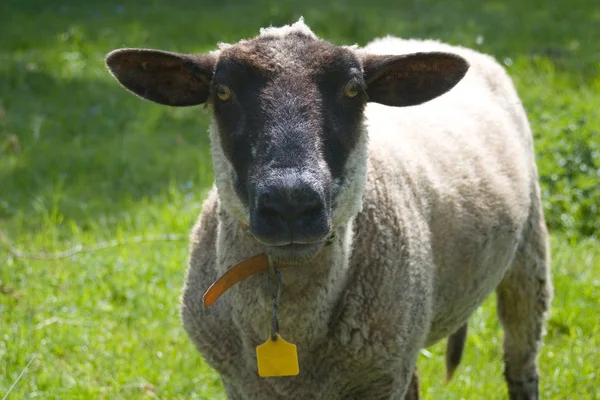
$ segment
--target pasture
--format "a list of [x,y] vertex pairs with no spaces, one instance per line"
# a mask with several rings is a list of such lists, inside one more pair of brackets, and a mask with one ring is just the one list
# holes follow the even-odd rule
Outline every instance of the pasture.
[[[556,293],[540,362],[543,399],[600,399],[600,317],[600,112],[600,9],[595,1],[433,1],[282,0],[169,1],[109,0],[101,2],[22,0],[3,0],[0,15],[0,395],[10,399],[223,399],[219,378],[202,360],[181,328],[178,305],[187,260],[187,237],[213,178],[208,142],[209,111],[199,107],[173,109],[143,101],[123,91],[104,68],[104,54],[118,47],[145,47],[197,53],[213,49],[218,41],[231,42],[257,34],[259,27],[292,23],[301,16],[318,35],[339,44],[364,44],[375,37],[390,34],[406,37],[435,38],[493,54],[512,75],[532,123],[547,219],[552,235],[552,268]],[[449,385],[444,384],[444,342],[423,351],[419,361],[422,397],[426,399],[505,399],[507,395],[502,374],[501,331],[492,297],[473,315],[462,365]],[[84,249],[53,260],[42,257],[80,245]]]

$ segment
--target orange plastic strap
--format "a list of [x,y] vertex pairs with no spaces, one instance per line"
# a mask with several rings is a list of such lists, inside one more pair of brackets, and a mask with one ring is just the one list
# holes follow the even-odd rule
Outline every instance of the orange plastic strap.
[[234,266],[229,269],[218,279],[210,286],[203,296],[203,302],[205,307],[208,307],[216,302],[217,299],[230,288],[244,279],[254,274],[268,270],[269,266],[269,257],[265,254],[259,254],[259,255],[249,258]]

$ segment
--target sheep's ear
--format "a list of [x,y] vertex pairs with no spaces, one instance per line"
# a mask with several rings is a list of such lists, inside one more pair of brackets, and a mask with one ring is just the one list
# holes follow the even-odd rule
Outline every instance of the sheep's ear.
[[469,67],[468,61],[456,54],[434,52],[401,55],[366,55],[362,58],[364,73],[364,78],[367,85],[367,93],[370,101],[390,106],[413,106],[429,101],[445,93],[455,86],[465,75]]
[[187,55],[155,50],[137,49],[119,49],[108,54],[106,58],[106,64],[114,77],[127,89],[144,98],[160,104],[175,106],[188,106],[201,104],[207,101],[210,91],[210,84],[217,59],[216,55],[211,54],[193,55]]

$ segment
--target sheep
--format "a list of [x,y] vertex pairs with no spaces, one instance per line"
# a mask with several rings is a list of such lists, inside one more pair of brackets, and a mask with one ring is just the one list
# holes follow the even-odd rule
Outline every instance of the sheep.
[[[504,329],[504,374],[511,400],[539,398],[537,359],[552,295],[548,243],[529,123],[511,79],[492,57],[468,49],[428,40],[408,40],[392,37],[378,38],[364,47],[335,45],[316,36],[302,19],[291,25],[263,28],[256,37],[233,44],[220,44],[214,52],[192,55],[145,49],[118,49],[105,58],[110,72],[126,89],[150,101],[171,106],[210,105],[214,119],[209,130],[215,181],[191,235],[189,264],[182,296],[181,312],[183,327],[207,363],[219,373],[229,399],[393,399],[418,398],[416,362],[420,350],[456,333],[454,342],[460,356],[469,317],[495,289],[498,314]],[[267,378],[258,376],[255,349],[273,334],[273,301],[262,274],[249,275],[206,308],[202,294],[226,271],[253,256],[260,264],[254,272],[269,269],[265,279],[281,278],[277,336],[297,345],[299,375]],[[457,354],[448,351],[451,369]]]

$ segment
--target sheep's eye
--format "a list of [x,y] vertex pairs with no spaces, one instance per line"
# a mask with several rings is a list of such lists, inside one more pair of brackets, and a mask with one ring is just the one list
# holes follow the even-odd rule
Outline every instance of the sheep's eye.
[[344,91],[345,96],[349,98],[353,98],[354,97],[358,94],[359,90],[358,84],[354,81],[350,81],[350,82],[346,84]]
[[216,93],[218,98],[222,101],[226,101],[230,99],[231,97],[231,91],[227,86],[223,85],[218,85],[216,88]]

